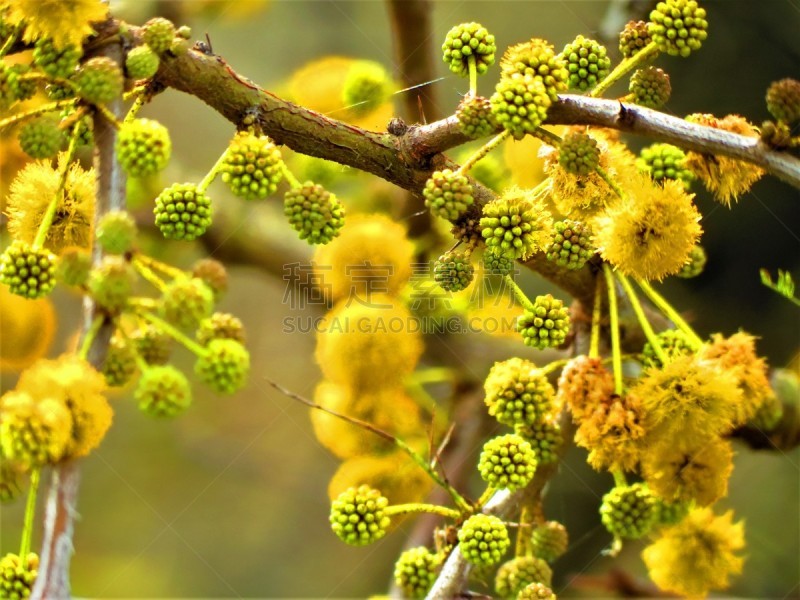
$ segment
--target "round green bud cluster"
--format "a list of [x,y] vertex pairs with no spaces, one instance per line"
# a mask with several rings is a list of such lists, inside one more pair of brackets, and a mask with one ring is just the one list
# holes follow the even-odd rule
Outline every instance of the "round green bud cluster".
[[352,113],[362,116],[370,113],[386,102],[393,92],[394,85],[391,77],[383,65],[369,60],[359,60],[354,63],[347,72],[342,89],[342,102]]
[[109,344],[107,353],[101,368],[101,372],[103,375],[107,384],[111,387],[121,387],[128,383],[136,372],[137,368],[135,349],[122,337],[118,335],[113,335]]
[[594,255],[595,250],[591,242],[591,232],[588,226],[576,221],[565,219],[555,223],[553,241],[545,250],[547,259],[562,267],[572,270],[583,268],[584,264]]
[[560,426],[552,418],[547,418],[528,425],[517,425],[514,431],[530,443],[539,464],[542,465],[554,462],[558,457],[558,451],[563,442],[563,438]]
[[136,278],[136,273],[133,267],[123,258],[119,256],[108,255],[102,258],[101,264],[90,272],[88,283],[88,289],[95,302],[107,312],[111,314],[119,313],[126,307],[128,300],[132,295],[134,285]]
[[472,139],[488,136],[494,132],[498,126],[495,120],[492,112],[490,100],[482,96],[467,95],[462,99],[457,108],[455,113],[462,133]]
[[138,355],[149,365],[161,365],[166,364],[169,360],[171,352],[172,339],[153,325],[148,325],[135,331],[132,336]]
[[56,48],[50,38],[40,38],[35,44],[33,55],[34,64],[38,67],[48,76],[52,78],[69,78],[78,65],[83,54],[82,49],[72,44],[67,45],[61,49]]
[[570,319],[567,308],[564,307],[563,301],[548,294],[544,296],[538,296],[534,303],[533,310],[526,310],[517,320],[517,331],[522,334],[525,345],[541,349],[560,346],[564,341],[569,330]]
[[245,332],[244,327],[240,319],[229,313],[216,312],[209,317],[203,320],[200,324],[196,334],[197,341],[203,346],[207,346],[212,340],[219,339],[229,339],[244,344],[245,340]]
[[436,259],[433,270],[434,278],[437,284],[445,290],[451,292],[458,292],[468,287],[474,278],[474,269],[469,258],[464,252],[456,251],[448,251]]
[[542,227],[541,216],[534,203],[513,193],[496,198],[483,207],[483,215],[479,223],[482,237],[485,242],[488,251],[503,255],[510,259],[520,259],[525,260],[540,249],[539,238],[536,234],[541,232]]
[[345,221],[345,211],[333,193],[329,192],[322,186],[309,181],[297,188],[288,189],[284,197],[284,213],[293,229],[298,232],[299,238],[305,240],[310,244],[327,244],[339,235]]
[[444,169],[440,171],[435,171],[427,181],[423,190],[423,195],[425,199],[425,205],[436,215],[451,221],[457,220],[474,203],[473,188],[466,176],[450,169]]
[[73,78],[74,82],[77,86],[79,95],[90,103],[97,104],[104,104],[109,102],[121,95],[123,90],[123,76],[118,64],[109,58],[105,57],[96,57],[90,59],[83,64]]
[[134,397],[141,411],[153,417],[174,417],[186,410],[192,402],[191,388],[188,380],[184,374],[172,365],[157,365],[144,370],[139,379],[134,393]]
[[564,137],[558,149],[559,153],[558,155],[559,165],[568,172],[574,175],[584,176],[594,172],[599,165],[600,153],[596,140],[587,134],[580,132],[571,132]]
[[569,75],[564,57],[555,53],[554,47],[543,39],[535,38],[529,41],[510,47],[505,53],[501,62],[501,78],[516,75],[532,77],[541,81],[551,102],[556,102],[558,98],[558,93],[567,91]]
[[512,491],[525,487],[532,480],[537,464],[536,458],[530,444],[517,434],[505,434],[491,439],[485,443],[479,461],[478,467],[481,477],[490,487],[498,489],[508,489]]
[[[92,146],[94,143],[93,130],[94,126],[92,116],[88,114],[80,118],[78,125],[77,136],[78,134],[78,146]],[[71,109],[65,109],[61,115],[62,120],[68,119],[72,113]]]
[[110,254],[124,254],[130,252],[133,248],[136,240],[137,232],[137,227],[134,219],[127,211],[110,211],[104,215],[99,221],[97,227],[97,241],[104,251]]
[[7,553],[0,561],[0,598],[9,599],[22,599],[29,598],[38,573],[39,563],[39,556],[34,553],[29,553],[23,562],[17,554]]
[[218,299],[228,290],[228,276],[227,271],[223,263],[214,259],[208,258],[198,259],[193,265],[191,272],[193,277],[203,280],[212,290],[216,299]]
[[647,22],[641,21],[629,21],[625,26],[619,37],[619,50],[624,58],[630,58],[650,43],[652,39],[648,30]]
[[606,528],[615,538],[634,539],[641,538],[649,532],[655,523],[658,514],[656,498],[648,488],[642,483],[636,483],[631,485],[617,486],[604,495],[602,504],[600,508],[601,521]]
[[394,581],[403,594],[403,598],[424,598],[435,582],[442,558],[422,545],[407,550],[402,553],[395,564],[394,571]]
[[45,86],[45,93],[48,98],[55,101],[67,99],[75,97],[75,93],[72,87],[68,85],[53,83],[47,83]]
[[611,61],[604,46],[596,41],[579,35],[574,41],[566,45],[561,55],[566,61],[569,74],[568,85],[570,89],[585,91],[592,89],[597,83],[608,75],[611,65]]
[[517,600],[557,600],[557,596],[547,585],[540,583],[531,583],[518,592]]
[[485,399],[489,414],[495,417],[499,422],[509,426],[532,426],[542,421],[554,411],[555,391],[544,373],[531,362],[521,358],[515,357],[505,361],[494,363],[484,383]]
[[669,100],[671,93],[671,85],[669,75],[661,69],[653,66],[639,69],[635,71],[631,78],[629,86],[629,90],[634,96],[634,103],[652,109],[659,109]]
[[11,293],[30,299],[41,298],[50,293],[55,285],[56,256],[43,248],[36,248],[20,240],[15,240],[0,256],[0,282],[8,286]]
[[[660,332],[656,335],[660,346],[664,353],[670,361],[674,359],[694,353],[697,349],[687,334],[678,329],[667,329]],[[646,342],[643,348],[642,355],[642,366],[647,367],[661,368],[664,366],[657,356],[650,342]]]
[[514,75],[501,77],[490,100],[493,115],[498,124],[510,132],[515,139],[521,139],[527,134],[533,133],[545,120],[548,109],[552,103],[545,86],[540,78],[526,75],[512,74]]
[[498,563],[508,549],[510,541],[506,527],[502,520],[495,516],[483,514],[474,514],[464,522],[458,533],[459,546],[462,554],[467,561],[476,566],[490,566]]
[[247,380],[250,367],[250,354],[241,342],[231,339],[214,339],[207,344],[205,353],[199,357],[195,365],[195,372],[199,378],[216,392],[230,394],[234,393],[243,387]]
[[790,125],[800,121],[800,81],[790,78],[786,78],[772,83],[769,87],[766,94],[766,102],[768,110],[775,119]]
[[685,516],[689,513],[691,506],[691,502],[685,501],[667,502],[656,496],[656,509],[657,515],[656,520],[656,524],[660,526],[670,526],[675,525],[682,521]]
[[687,190],[695,178],[694,173],[685,166],[686,160],[686,154],[679,148],[669,144],[657,143],[643,148],[636,163],[640,170],[649,174],[654,181],[661,182],[666,179],[680,181]]
[[92,258],[89,252],[81,248],[73,247],[63,250],[58,259],[56,270],[56,277],[58,281],[69,286],[82,286],[87,283],[92,266]]
[[171,154],[171,142],[168,129],[156,121],[149,119],[135,119],[128,122],[124,122],[120,128],[115,147],[116,155],[126,173],[133,177],[142,177],[153,174],[162,170],[168,162]]
[[657,4],[655,9],[650,13],[650,21],[648,25],[648,30],[653,40],[658,46],[659,50],[673,56],[688,57],[692,51],[697,51],[706,39],[708,26],[705,9],[699,7],[695,0],[667,0]]
[[548,521],[535,528],[532,534],[532,550],[534,555],[550,563],[553,562],[565,553],[568,547],[568,533],[564,525],[556,521]]
[[155,201],[155,223],[165,238],[191,241],[204,234],[212,222],[212,214],[211,199],[194,184],[190,183],[174,184],[160,193]]
[[32,158],[39,159],[52,158],[62,149],[66,141],[65,133],[59,128],[59,118],[51,114],[45,114],[30,121],[22,126],[19,133],[19,142],[22,150]]
[[759,406],[755,414],[747,424],[767,433],[774,431],[782,420],[784,412],[783,404],[775,393],[769,393],[763,400]]
[[197,278],[179,277],[166,285],[162,291],[160,310],[161,315],[169,322],[186,329],[195,329],[202,320],[210,316],[212,312],[214,301],[213,293],[207,284]]
[[280,152],[276,145],[266,136],[257,136],[251,133],[243,131],[237,133],[230,143],[223,164],[220,169],[222,181],[226,183],[234,194],[247,200],[262,199],[275,192],[278,184],[283,177],[282,160]]
[[133,48],[128,53],[125,60],[125,66],[128,77],[135,80],[148,79],[155,75],[160,65],[160,60],[158,55],[149,46],[146,45]]
[[36,84],[35,80],[23,80],[22,76],[28,73],[30,69],[27,65],[21,64],[7,65],[3,62],[0,66],[0,110],[6,110],[17,101],[23,101],[32,97],[36,91]]
[[516,262],[514,260],[502,254],[487,249],[484,253],[483,258],[484,270],[487,274],[494,275],[511,275],[514,271]]
[[515,598],[527,586],[533,583],[540,583],[549,586],[552,580],[552,570],[546,562],[539,558],[527,556],[519,556],[506,562],[499,568],[495,577],[495,589],[500,598]]
[[792,145],[792,131],[789,125],[782,121],[776,122],[767,120],[762,122],[760,129],[759,136],[764,143],[773,148],[780,150],[784,150],[789,149]]
[[468,77],[470,57],[474,59],[476,70],[478,75],[484,74],[495,61],[496,44],[494,36],[488,32],[486,28],[474,22],[460,24],[450,29],[442,46],[443,60],[449,67],[450,71],[463,77]]
[[143,41],[158,55],[162,54],[170,49],[176,32],[173,23],[167,19],[160,17],[156,17],[147,21],[143,26]]
[[3,396],[3,419],[0,423],[0,456],[25,470],[55,463],[62,458],[72,430],[72,417],[64,402],[52,398],[34,399],[26,392],[12,391]]
[[388,505],[388,499],[381,495],[380,491],[361,484],[358,488],[352,487],[343,492],[332,502],[329,520],[333,531],[341,540],[350,545],[359,546],[370,544],[384,537],[390,524],[390,518],[383,513]]

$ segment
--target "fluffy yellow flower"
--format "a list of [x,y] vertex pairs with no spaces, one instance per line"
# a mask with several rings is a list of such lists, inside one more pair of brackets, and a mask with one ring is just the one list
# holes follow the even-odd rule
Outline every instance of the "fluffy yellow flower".
[[692,201],[693,196],[686,193],[681,182],[671,180],[665,181],[662,187],[643,175],[637,174],[625,182],[625,191],[630,195],[627,199],[615,205],[602,216],[593,221],[595,234],[593,242],[604,258],[626,275],[647,280],[660,280],[669,275],[678,273],[689,259],[691,250],[697,242],[702,231],[699,224],[700,216]]
[[51,398],[62,402],[72,415],[72,427],[70,439],[65,452],[66,457],[83,457],[99,445],[111,424],[113,412],[104,394],[106,387],[104,377],[88,363],[74,354],[65,354],[55,360],[40,360],[21,374],[17,387],[35,398]]
[[642,473],[645,480],[654,492],[668,502],[687,501],[695,501],[702,506],[709,505],[727,494],[728,481],[733,467],[733,453],[730,443],[714,436],[693,445],[688,445],[679,440],[670,440],[645,448],[642,460]]
[[597,470],[616,470],[633,471],[639,462],[641,450],[641,441],[646,432],[642,425],[644,418],[641,402],[634,397],[611,396],[609,402],[603,402],[583,417],[575,436],[576,444],[589,450],[588,463]]
[[[392,388],[357,394],[347,387],[328,381],[322,381],[315,390],[314,399],[316,403],[329,410],[365,421],[404,440],[422,430],[418,405],[399,388]],[[357,456],[390,451],[395,447],[392,443],[374,433],[334,416],[317,409],[311,409],[310,414],[312,425],[318,441],[338,458],[346,459]]]
[[[705,186],[719,202],[730,207],[731,199],[738,200],[739,195],[748,191],[754,183],[763,176],[764,170],[750,163],[723,156],[693,152],[688,152],[685,166],[695,173]],[[758,137],[758,133],[755,127],[746,121],[743,117],[736,115],[728,115],[721,120],[709,114],[691,114],[685,120],[695,123],[728,131],[750,137]]]
[[609,403],[614,392],[614,383],[613,376],[609,370],[604,367],[600,359],[581,355],[570,360],[563,369],[558,382],[557,400],[560,406],[568,405],[575,421],[578,422],[592,414],[596,410]]
[[732,511],[716,517],[709,508],[694,509],[678,525],[661,530],[660,538],[643,550],[642,555],[651,578],[661,589],[689,596],[705,596],[711,589],[727,589],[731,576],[741,573],[744,559],[735,553],[744,547],[744,522],[732,523]]
[[[82,248],[91,248],[95,201],[95,178],[93,168],[85,172],[77,162],[69,166],[64,193],[60,197],[53,221],[44,243],[46,248],[57,254],[66,247],[75,246]],[[27,165],[17,175],[10,188],[11,193],[7,204],[8,228],[14,238],[29,243],[33,243],[39,226],[50,202],[55,197],[59,180],[58,171],[52,167],[49,161],[36,161]],[[66,155],[61,153],[58,160],[59,169],[63,165]]]
[[356,456],[343,461],[330,481],[328,487],[329,498],[333,500],[346,489],[364,484],[379,490],[389,500],[390,504],[402,504],[422,501],[431,489],[432,481],[424,471],[403,452],[396,451],[382,456]]
[[758,357],[755,350],[755,338],[743,331],[726,338],[719,334],[713,334],[711,343],[703,346],[699,353],[701,357],[717,362],[721,368],[733,374],[737,381],[742,394],[740,403],[735,406],[736,415],[734,425],[739,426],[744,424],[754,416],[765,401],[772,393],[767,374],[767,366],[764,360]]
[[23,35],[24,42],[33,42],[41,38],[51,38],[57,48],[63,48],[70,44],[80,46],[85,38],[95,32],[90,23],[105,20],[108,10],[108,5],[100,0],[1,0],[0,7],[8,10],[7,20],[14,23],[25,21],[26,26]]
[[414,251],[413,244],[407,239],[405,227],[383,215],[357,215],[349,218],[338,237],[328,244],[318,248],[313,259],[321,290],[334,301],[347,297],[354,302],[369,302],[371,296],[377,293],[396,295],[410,278]]
[[7,286],[0,286],[0,332],[2,332],[2,343],[0,343],[0,371],[11,370],[21,370],[46,354],[52,343],[56,327],[56,314],[50,299],[46,298],[33,300],[24,298],[10,292]]
[[735,406],[741,402],[741,392],[732,373],[717,367],[714,362],[700,359],[692,354],[674,359],[662,368],[649,368],[629,391],[630,395],[640,399],[645,410],[645,424],[650,440],[654,442],[681,438],[688,444],[700,443],[710,436],[722,434],[730,430],[735,414]]

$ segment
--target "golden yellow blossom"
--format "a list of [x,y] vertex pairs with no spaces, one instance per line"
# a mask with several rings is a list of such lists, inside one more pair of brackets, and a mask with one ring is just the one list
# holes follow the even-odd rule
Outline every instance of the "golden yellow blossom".
[[733,467],[733,453],[730,443],[719,438],[712,436],[705,440],[689,446],[680,439],[662,441],[643,450],[642,465],[642,473],[645,480],[654,492],[668,502],[685,501],[693,501],[702,506],[709,505],[727,494],[728,481]]
[[[695,173],[705,186],[719,202],[730,207],[731,199],[738,200],[739,195],[748,191],[754,183],[763,176],[764,170],[753,164],[723,156],[693,152],[688,152],[685,166]],[[758,133],[755,127],[742,117],[737,115],[728,115],[721,120],[709,114],[691,114],[685,120],[695,123],[728,131],[749,137],[758,137]]]
[[681,182],[666,180],[662,186],[654,183],[649,177],[638,174],[629,178],[624,189],[629,196],[593,221],[594,238],[593,243],[599,250],[602,257],[626,275],[647,280],[660,280],[669,275],[678,273],[686,262],[702,231],[699,224],[700,216],[692,201],[693,196],[686,193]]
[[111,424],[113,412],[105,396],[106,386],[103,376],[87,362],[72,353],[63,355],[55,360],[40,360],[21,374],[17,387],[35,398],[51,398],[62,402],[72,415],[72,431],[65,455],[71,457],[83,457],[99,445]]
[[24,42],[34,42],[41,38],[51,38],[57,48],[63,48],[70,44],[80,46],[85,38],[95,32],[90,24],[106,19],[109,6],[100,0],[0,0],[0,8],[7,8],[8,12],[7,20],[14,23],[24,21],[26,25],[23,35]]
[[689,596],[705,596],[711,589],[724,589],[728,587],[731,576],[741,573],[744,559],[735,553],[744,548],[744,525],[741,521],[734,524],[732,510],[720,516],[715,516],[709,507],[692,510],[679,524],[661,530],[658,538],[643,551],[642,555],[651,578],[661,589]]
[[[95,178],[93,168],[85,172],[76,161],[69,167],[64,191],[59,199],[53,221],[44,243],[46,248],[57,254],[70,245],[90,249],[94,217],[95,195]],[[8,228],[14,238],[30,244],[34,241],[41,221],[51,200],[55,197],[59,181],[59,174],[48,161],[36,161],[27,165],[17,175],[10,188],[11,193],[7,204]],[[63,165],[66,155],[61,153],[58,160],[59,169]]]
[[570,360],[563,369],[558,382],[557,398],[559,404],[569,406],[574,421],[578,422],[609,402],[614,391],[614,382],[612,373],[602,365],[602,361],[598,358],[591,358],[583,354]]
[[642,425],[644,418],[641,402],[635,397],[621,397],[613,395],[609,400],[596,406],[593,411],[588,411],[581,420],[580,425],[575,435],[576,444],[589,450],[588,463],[597,470],[614,470],[633,471],[639,462],[641,451],[641,441],[646,432]]
[[56,327],[56,314],[50,298],[30,300],[11,293],[6,286],[0,286],[0,332],[2,332],[2,341],[0,345],[0,371],[13,370],[20,370],[30,365],[36,360],[45,356],[52,343]]
[[15,389],[5,394],[0,400],[0,446],[3,458],[17,463],[26,470],[57,462],[64,456],[70,440],[70,434],[73,423],[69,412],[62,402],[51,397],[37,398],[22,389]]
[[370,302],[370,296],[379,293],[396,295],[410,278],[414,251],[413,244],[407,239],[405,228],[386,216],[374,214],[349,217],[338,238],[328,244],[318,248],[313,259],[316,272],[320,280],[320,288],[335,301],[346,297],[353,302]]
[[385,455],[376,455],[355,456],[344,461],[333,476],[328,485],[328,495],[331,500],[350,487],[366,484],[381,491],[382,495],[389,499],[390,504],[402,504],[422,501],[430,491],[433,483],[429,476],[404,452],[395,451]]

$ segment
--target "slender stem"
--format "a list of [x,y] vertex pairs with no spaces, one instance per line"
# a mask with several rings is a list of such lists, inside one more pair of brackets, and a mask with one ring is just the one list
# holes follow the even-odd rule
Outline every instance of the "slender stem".
[[619,487],[623,487],[627,486],[627,480],[625,475],[622,470],[612,470],[611,473],[613,477],[615,482],[615,486]]
[[294,175],[288,167],[284,161],[280,161],[280,166],[285,178],[292,188],[292,189],[296,189],[301,187],[302,185],[299,181]]
[[506,139],[509,134],[509,130],[505,130],[498,134],[469,157],[467,161],[463,163],[457,171],[457,175],[465,175],[475,164]]
[[669,358],[664,351],[659,339],[653,330],[643,310],[635,291],[629,282],[626,276],[616,271],[616,275],[626,293],[644,334],[661,364],[665,365],[669,362]]
[[15,114],[0,121],[0,130],[10,127],[30,118],[53,111],[62,109],[76,103],[76,99],[69,99],[65,100],[61,100],[44,105],[38,107],[21,113]]
[[534,307],[533,303],[532,303],[510,275],[504,275],[504,277],[513,292],[515,297],[524,309],[530,311],[534,311]]
[[20,32],[21,32],[24,24],[20,23],[13,30],[0,48],[0,58],[4,57],[13,46],[17,39]]
[[523,557],[528,555],[531,549],[531,529],[534,519],[534,510],[526,503],[522,508],[519,519],[520,525],[517,532],[515,551],[515,557]]
[[136,254],[133,259],[132,263],[137,272],[160,292],[163,292],[166,285],[164,281],[150,268],[141,257],[144,255]]
[[186,274],[182,270],[160,261],[143,253],[137,253],[133,260],[138,261],[155,271],[159,271],[164,275],[173,279],[184,276]]
[[625,199],[625,194],[616,182],[610,177],[606,171],[599,166],[595,169],[598,174],[611,188],[620,199]]
[[649,298],[662,312],[670,320],[682,331],[687,335],[693,344],[697,347],[701,346],[703,343],[702,339],[698,336],[692,328],[669,303],[666,299],[665,299],[652,288],[649,283],[644,280],[636,279],[636,282]]
[[571,359],[567,358],[552,361],[537,370],[543,375],[548,375],[553,372],[565,366]]
[[432,367],[418,370],[414,372],[406,378],[406,383],[420,384],[448,382],[452,382],[457,378],[458,374],[455,369],[448,367]]
[[611,268],[607,263],[603,263],[603,268],[608,292],[611,332],[612,350],[613,370],[615,385],[615,392],[618,396],[622,394],[622,368],[618,310],[616,288]]
[[217,176],[227,157],[228,153],[228,147],[221,154],[215,163],[197,187],[199,192],[204,192],[210,185]]
[[592,316],[591,337],[590,336],[589,358],[599,358],[600,325],[601,321],[602,294],[602,290],[604,283],[604,279],[598,276],[596,279],[596,285]]
[[90,326],[85,335],[81,343],[78,353],[78,357],[84,360],[87,358],[89,351],[101,328],[105,320],[104,316],[98,313],[93,319]]
[[475,507],[482,507],[490,500],[497,490],[489,485],[484,491],[479,498],[475,503]]
[[555,133],[543,128],[544,127],[539,127],[534,131],[533,136],[539,139],[546,144],[554,147],[558,147],[562,143],[563,139]]
[[137,310],[137,315],[139,314],[138,310],[155,310],[159,308],[159,303],[153,298],[137,297],[129,298],[127,305],[129,307]]
[[149,312],[143,311],[139,311],[137,314],[180,343],[198,357],[203,356],[207,353],[207,349],[187,336],[182,332],[161,318]]
[[[70,164],[74,156],[78,142],[78,137],[73,129],[73,134],[70,139],[68,149],[59,173],[59,177],[58,186],[53,196],[39,225],[36,236],[33,242],[33,248],[40,248],[44,243],[48,233],[49,229],[52,224],[59,202],[63,196]],[[74,125],[77,129],[78,124]]]
[[142,92],[137,95],[134,101],[123,120],[123,123],[128,123],[134,120],[139,111],[145,104],[147,94],[143,91],[147,88],[144,87]]
[[410,504],[392,505],[384,509],[385,516],[397,516],[401,515],[427,513],[439,515],[451,519],[455,520],[461,517],[461,513],[453,509],[437,505],[422,503],[408,503]]
[[111,111],[104,105],[100,104],[96,104],[95,107],[100,115],[101,115],[116,129],[120,128],[121,123]]
[[651,42],[635,54],[619,63],[616,68],[600,82],[596,86],[588,95],[590,97],[599,97],[616,82],[624,77],[629,72],[645,62],[658,53],[658,48],[655,42]]
[[33,531],[33,523],[35,515],[36,501],[40,478],[40,467],[32,470],[30,478],[30,485],[26,505],[24,517],[24,524],[19,555],[21,564],[26,564],[26,558],[30,550]]
[[468,55],[468,64],[469,80],[470,88],[469,92],[471,96],[477,96],[477,69],[475,57],[474,55]]

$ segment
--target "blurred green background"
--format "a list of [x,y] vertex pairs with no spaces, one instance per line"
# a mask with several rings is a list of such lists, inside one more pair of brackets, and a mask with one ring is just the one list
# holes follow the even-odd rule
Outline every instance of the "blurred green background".
[[[73,591],[77,596],[110,598],[201,597],[360,597],[385,591],[409,523],[371,547],[353,548],[343,545],[328,529],[327,483],[339,463],[313,438],[306,408],[274,392],[259,376],[270,376],[299,394],[310,396],[320,374],[313,361],[314,335],[282,333],[283,319],[301,314],[285,303],[286,281],[255,268],[233,265],[231,287],[220,308],[236,313],[246,324],[254,369],[249,386],[233,397],[217,397],[196,385],[194,407],[176,421],[153,421],[140,413],[127,393],[114,398],[115,424],[100,449],[84,461],[73,565]],[[800,325],[797,309],[759,284],[758,268],[790,270],[800,282],[800,195],[797,190],[766,176],[729,211],[698,191],[709,261],[706,272],[695,280],[667,282],[663,287],[677,307],[688,312],[700,333],[747,331],[761,337],[757,346],[775,367],[785,364],[799,349]],[[282,89],[289,74],[310,60],[331,54],[367,58],[392,66],[390,28],[384,3],[377,1],[314,2],[272,1],[252,12],[238,2],[111,2],[121,14],[137,24],[165,10],[192,26],[195,40],[209,35],[215,51],[241,73],[269,89]],[[794,0],[707,0],[711,35],[702,50],[688,60],[661,57],[658,64],[672,75],[673,97],[665,109],[679,116],[692,112],[738,113],[757,123],[768,117],[762,97],[771,80],[800,75],[800,8]],[[746,520],[747,564],[728,594],[742,597],[797,598],[800,578],[800,453],[754,453],[739,445],[728,497],[718,505]],[[478,20],[496,35],[499,48],[539,35],[561,48],[579,33],[596,38],[614,24],[614,11],[641,11],[648,3],[595,1],[445,1],[434,4],[435,49],[453,24]],[[583,451],[572,450],[549,490],[546,514],[567,524],[572,540],[570,551],[554,565],[558,593],[579,573],[603,573],[616,564],[638,577],[645,577],[637,543],[628,544],[619,564],[599,554],[611,541],[596,517],[601,495],[611,486],[611,477],[590,471]],[[169,90],[141,113],[164,122],[173,134],[173,160],[162,182],[196,180],[213,164],[233,132],[233,126],[194,98]],[[436,90],[442,115],[451,113],[468,86],[437,63]],[[256,210],[238,205],[238,227],[280,227],[286,236],[279,207]],[[2,508],[2,550],[16,549],[22,517],[22,502]],[[204,250],[153,243],[152,252],[185,267]],[[65,339],[80,310],[76,298],[60,294],[61,334]],[[485,355],[470,356],[470,367],[485,375],[494,360],[504,358],[487,339]],[[287,242],[286,263],[308,258],[306,246]],[[209,189],[216,203],[237,203],[220,183]],[[497,65],[479,82],[479,90],[488,96],[498,73]],[[616,37],[604,40],[616,62]],[[597,587],[583,595],[602,597]],[[531,277],[526,290],[539,285]],[[5,376],[3,390],[14,384]]]

